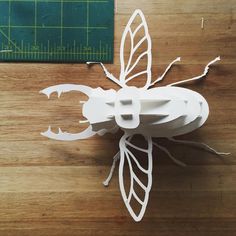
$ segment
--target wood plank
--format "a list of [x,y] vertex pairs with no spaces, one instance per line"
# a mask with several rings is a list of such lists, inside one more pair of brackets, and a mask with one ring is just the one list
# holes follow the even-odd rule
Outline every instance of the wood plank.
[[[231,156],[219,158],[207,152],[180,145],[161,139],[156,140],[168,148],[176,157],[189,165],[184,169],[173,164],[161,150],[154,150],[153,186],[147,211],[142,221],[137,224],[130,217],[121,198],[116,170],[109,188],[104,188],[102,182],[108,174],[113,157],[118,150],[118,144],[122,131],[115,135],[96,136],[88,140],[66,143],[47,139],[39,134],[51,124],[54,131],[59,127],[70,132],[76,132],[84,129],[85,125],[79,125],[79,119],[83,119],[79,101],[88,99],[79,93],[63,94],[59,100],[54,93],[50,100],[38,92],[44,88],[55,84],[66,83],[84,84],[96,88],[98,85],[105,89],[119,89],[119,87],[106,79],[99,66],[88,67],[82,64],[60,64],[0,63],[0,231],[0,235],[7,236],[55,236],[95,235],[146,236],[152,235],[165,236],[233,236],[236,231],[236,169],[235,165],[236,141],[236,85],[235,81],[236,71],[236,5],[234,0],[158,0],[132,0],[128,1],[120,0],[115,21],[115,63],[106,67],[118,78],[120,71],[119,46],[122,33],[131,13],[137,8],[141,8],[146,15],[153,44],[153,80],[165,70],[167,64],[179,55],[183,60],[172,69],[160,86],[201,74],[206,64],[219,54],[223,60],[212,66],[206,80],[185,86],[200,93],[208,100],[210,107],[210,115],[208,121],[201,129],[179,138],[205,142],[218,150],[232,152]],[[205,19],[204,29],[201,29],[201,17]],[[135,85],[140,86],[142,81],[136,81]],[[139,67],[145,67],[144,60]]]

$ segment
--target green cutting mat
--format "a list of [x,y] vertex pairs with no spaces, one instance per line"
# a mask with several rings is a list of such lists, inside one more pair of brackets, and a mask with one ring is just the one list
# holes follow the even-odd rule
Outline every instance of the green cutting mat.
[[77,62],[94,61],[113,62],[114,21],[114,0],[0,0],[0,61],[34,61],[67,62]]

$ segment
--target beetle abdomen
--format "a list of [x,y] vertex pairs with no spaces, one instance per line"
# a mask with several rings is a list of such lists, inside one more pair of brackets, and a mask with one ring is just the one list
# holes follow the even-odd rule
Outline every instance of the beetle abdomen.
[[207,103],[203,96],[196,92],[188,89],[177,87],[160,87],[148,90],[142,93],[140,99],[141,103],[140,124],[138,128],[134,130],[130,130],[127,132],[134,133],[142,133],[142,134],[154,137],[171,137],[181,135],[192,131],[200,127],[207,119],[209,112],[209,108]]

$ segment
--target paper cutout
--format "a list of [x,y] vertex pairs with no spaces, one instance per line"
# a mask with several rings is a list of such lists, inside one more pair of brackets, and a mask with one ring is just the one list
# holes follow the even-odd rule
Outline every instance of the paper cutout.
[[[148,145],[147,149],[143,149],[135,146],[129,141],[129,134],[125,133],[121,139],[119,144],[120,148],[120,154],[119,177],[119,181],[121,193],[125,204],[128,210],[135,221],[140,221],[142,218],[145,212],[149,197],[149,193],[151,188],[152,182],[152,150],[153,146],[151,137],[145,137],[146,141]],[[124,166],[125,160],[127,160],[129,169],[130,179],[130,186],[127,194],[124,185],[124,176],[123,174],[124,170]],[[133,148],[142,152],[143,154],[142,158],[147,158],[147,168],[143,167],[140,162],[136,158],[134,154],[127,148],[130,146]],[[136,165],[138,170],[147,177],[147,183],[146,185],[141,181],[137,175],[133,170],[133,165]],[[141,208],[138,214],[135,213],[130,203],[132,199],[136,201],[140,204]],[[135,191],[134,186],[135,183],[139,185],[144,193],[144,197],[142,200]],[[136,164],[132,164],[132,160],[134,163]]]
[[[102,63],[96,62],[89,62],[86,64],[99,63],[102,67],[106,76],[121,87],[120,91],[111,90],[104,90],[100,88],[93,89],[87,86],[68,84],[64,84],[50,87],[40,91],[49,97],[53,92],[57,92],[59,98],[62,93],[73,91],[79,91],[84,93],[89,97],[88,101],[83,102],[83,116],[87,119],[81,123],[89,123],[88,128],[83,132],[76,134],[70,134],[59,129],[58,134],[52,132],[50,128],[41,134],[49,138],[67,141],[83,139],[96,135],[103,135],[108,132],[114,133],[120,128],[125,132],[120,141],[120,151],[115,155],[110,173],[104,184],[107,187],[114,171],[116,162],[120,159],[119,170],[119,181],[122,198],[129,212],[135,221],[140,221],[145,213],[146,208],[152,183],[152,152],[153,146],[157,147],[163,151],[178,165],[185,166],[185,164],[173,157],[167,149],[152,141],[152,137],[165,137],[177,143],[183,143],[208,150],[218,155],[227,154],[218,152],[204,144],[175,140],[173,137],[191,132],[203,125],[207,118],[209,113],[209,109],[207,101],[198,93],[189,89],[176,87],[173,85],[178,85],[203,78],[208,72],[209,66],[220,59],[220,56],[210,62],[206,67],[202,75],[186,80],[174,83],[164,87],[154,88],[148,89],[152,86],[161,81],[174,63],[181,60],[179,57],[172,62],[158,79],[151,83],[151,65],[152,61],[151,48],[151,40],[145,18],[141,10],[136,10],[130,19],[124,31],[121,42],[120,53],[121,70],[119,80],[109,72]],[[127,86],[127,83],[132,80],[137,79],[142,75],[146,78],[146,82],[144,86],[140,88]],[[133,142],[133,138],[137,133],[143,136],[143,144],[146,144],[146,148],[137,147]],[[130,179],[130,186],[127,192],[125,188],[125,178],[124,176],[125,162],[128,162],[128,167]],[[130,40],[130,54],[126,63],[124,59],[124,49],[126,45],[126,41],[129,36]],[[142,58],[147,58],[147,64],[145,70],[135,73]],[[146,160],[147,167],[141,165],[142,161],[135,155],[136,151],[142,153],[142,160]],[[143,193],[143,198],[139,197],[134,188],[135,184],[139,186]],[[140,177],[134,170],[134,168],[144,175],[147,180],[147,184],[143,183]],[[133,30],[133,22],[138,19],[142,22]],[[135,212],[131,202],[134,202],[141,207]],[[141,40],[136,40],[137,34],[141,35]],[[146,47],[143,46],[145,41]],[[142,52],[139,51],[144,48]]]

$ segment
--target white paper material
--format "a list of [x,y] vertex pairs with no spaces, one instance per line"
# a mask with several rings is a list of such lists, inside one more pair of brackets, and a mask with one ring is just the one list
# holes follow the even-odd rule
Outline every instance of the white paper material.
[[[120,159],[119,170],[119,181],[122,198],[130,214],[135,221],[140,221],[144,215],[148,201],[152,182],[152,152],[153,146],[159,147],[163,151],[177,164],[184,166],[185,164],[177,160],[169,153],[167,149],[153,142],[151,137],[161,137],[172,138],[176,136],[188,133],[202,126],[207,119],[209,112],[208,102],[198,93],[189,89],[176,87],[173,85],[179,85],[194,80],[203,78],[207,73],[210,65],[221,58],[218,57],[207,65],[203,74],[194,78],[174,83],[164,87],[150,88],[158,82],[161,81],[174,63],[180,61],[179,57],[169,64],[163,75],[153,82],[151,80],[151,66],[152,62],[151,45],[151,40],[145,18],[141,10],[136,10],[130,19],[124,31],[121,42],[120,55],[121,70],[119,80],[109,72],[102,63],[96,62],[89,62],[86,64],[99,63],[102,67],[106,76],[121,87],[119,91],[96,88],[94,89],[87,86],[68,84],[56,85],[40,91],[49,97],[52,93],[57,92],[59,97],[63,93],[74,91],[79,91],[86,94],[89,98],[83,105],[82,113],[86,120],[81,122],[88,122],[90,126],[84,131],[77,134],[70,134],[59,129],[59,133],[53,133],[50,128],[41,134],[47,137],[58,140],[70,141],[89,138],[97,134],[102,135],[108,132],[115,133],[119,128],[123,130],[124,134],[119,143],[120,151],[116,154],[111,171],[104,185],[108,185],[115,167],[115,163]],[[138,80],[140,76],[146,78],[145,85],[140,88],[127,86],[127,83],[132,80]],[[133,135],[138,134],[143,135],[143,143],[146,144],[146,148],[141,148],[133,144]],[[124,168],[126,162],[128,165],[130,180],[130,187],[128,191],[125,190]],[[126,46],[127,37],[131,40],[131,46],[130,55],[126,63],[124,59],[124,49]],[[147,166],[143,166],[131,149],[135,150],[142,153],[142,158],[146,160]],[[147,58],[147,64],[143,71],[135,72],[143,58]],[[143,183],[139,178],[138,174],[134,172],[134,164],[136,169],[146,176],[147,183]],[[143,190],[143,199],[135,192],[134,187],[135,183]],[[139,211],[135,211],[131,203],[135,201],[140,207]],[[141,23],[134,27],[133,22],[138,19]],[[141,40],[135,40],[137,36],[141,34]],[[143,52],[139,52],[140,47],[144,48]],[[146,48],[142,47],[145,41]]]

